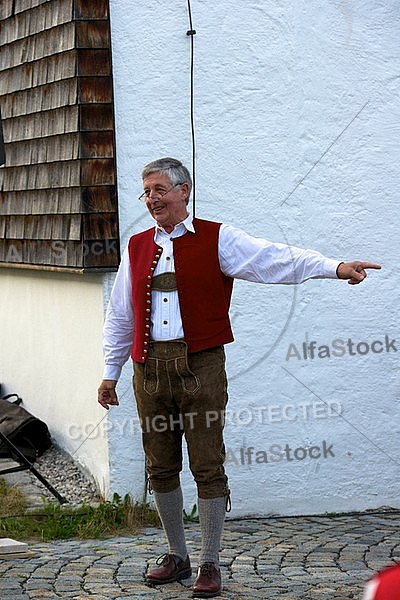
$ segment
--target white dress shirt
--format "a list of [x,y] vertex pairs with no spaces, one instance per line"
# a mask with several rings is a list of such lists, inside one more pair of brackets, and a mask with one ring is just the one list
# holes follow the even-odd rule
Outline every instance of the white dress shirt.
[[[326,278],[337,278],[336,271],[340,261],[330,259],[315,251],[302,249],[253,237],[238,228],[223,224],[220,228],[218,244],[218,253],[220,266],[223,273],[228,276],[249,281],[267,284],[297,284],[309,279]],[[118,272],[114,283],[106,315],[103,334],[103,349],[105,362],[104,379],[118,380],[123,366],[131,354],[134,325],[130,263],[128,246],[123,254]],[[166,292],[152,290],[151,336],[152,340],[170,340],[184,337],[177,291]],[[156,225],[154,239],[156,243],[163,251],[153,275],[167,272],[174,272],[173,238],[183,235],[188,231],[195,232],[192,218],[190,215],[169,233]]]

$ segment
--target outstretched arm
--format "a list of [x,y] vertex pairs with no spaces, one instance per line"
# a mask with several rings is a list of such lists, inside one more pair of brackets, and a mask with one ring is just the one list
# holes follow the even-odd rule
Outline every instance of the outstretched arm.
[[354,261],[350,262],[343,262],[338,265],[337,270],[337,274],[338,278],[348,280],[348,284],[355,285],[360,283],[367,277],[367,273],[365,269],[381,269],[381,266],[375,263],[366,262],[360,261]]
[[340,278],[348,280],[351,285],[360,283],[366,276],[365,268],[381,269],[376,263],[358,261],[348,262],[342,262],[328,258],[313,250],[299,248],[254,237],[237,228],[228,225],[222,224],[220,229],[218,250],[221,269],[225,275],[232,277],[265,284],[297,284],[312,279]]

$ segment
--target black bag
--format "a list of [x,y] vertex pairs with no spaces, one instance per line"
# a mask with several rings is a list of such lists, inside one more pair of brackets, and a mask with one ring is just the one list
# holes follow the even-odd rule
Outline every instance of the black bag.
[[[22,399],[16,394],[9,394],[0,399],[0,432],[4,434],[30,462],[34,462],[38,456],[40,456],[52,445],[51,438],[47,425],[42,421],[32,415],[21,406]],[[0,442],[0,458],[12,457],[12,451],[4,444]],[[9,402],[8,399],[14,397],[18,398],[13,402]]]

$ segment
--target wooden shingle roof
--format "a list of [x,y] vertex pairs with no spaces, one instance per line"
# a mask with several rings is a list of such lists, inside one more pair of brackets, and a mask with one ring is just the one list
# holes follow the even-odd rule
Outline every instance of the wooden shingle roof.
[[118,211],[117,203],[111,50],[108,0],[0,0],[0,100],[7,162],[0,169],[0,266],[72,270],[115,270],[119,263]]

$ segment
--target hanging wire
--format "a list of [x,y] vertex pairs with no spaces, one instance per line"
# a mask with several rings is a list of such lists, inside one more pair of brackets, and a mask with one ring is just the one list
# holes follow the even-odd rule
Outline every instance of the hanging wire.
[[190,115],[191,129],[192,151],[192,176],[193,184],[192,193],[193,215],[195,217],[196,203],[196,162],[195,158],[196,150],[195,127],[194,122],[194,36],[196,31],[193,27],[191,7],[191,2],[188,0],[188,8],[189,26],[190,28],[187,32],[187,36],[190,36],[191,40],[190,49]]

